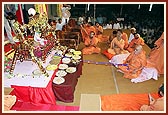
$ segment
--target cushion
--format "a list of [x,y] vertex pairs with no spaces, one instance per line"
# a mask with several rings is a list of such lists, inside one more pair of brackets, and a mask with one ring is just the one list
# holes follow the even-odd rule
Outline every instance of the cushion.
[[107,50],[105,50],[101,53],[104,55],[110,60],[114,55],[109,53]]

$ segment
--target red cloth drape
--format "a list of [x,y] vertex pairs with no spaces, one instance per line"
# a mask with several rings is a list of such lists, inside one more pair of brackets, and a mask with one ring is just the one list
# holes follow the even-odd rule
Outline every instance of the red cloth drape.
[[[10,44],[6,44],[5,43],[4,48],[5,53],[7,53],[13,50],[12,48],[12,44],[8,43]],[[21,42],[16,42],[16,45],[19,45],[20,43]]]
[[82,76],[82,68],[83,62],[81,61],[77,67],[77,71],[75,73],[69,74],[68,74],[64,77],[65,81],[64,83],[58,85],[54,83],[52,83],[53,92],[54,92],[56,99],[57,100],[64,102],[73,102],[74,98],[74,93],[76,85],[78,81],[78,79],[80,76],[81,74]]
[[11,87],[15,89],[11,92],[11,95],[15,95],[16,96],[18,100],[26,102],[46,104],[56,104],[56,100],[54,94],[52,90],[52,81],[55,76],[55,74],[56,70],[53,74],[51,79],[48,84],[46,88],[33,87],[27,86],[20,86],[12,85]]
[[13,107],[12,106],[11,110],[22,111],[79,111],[79,106],[66,106],[60,105],[46,104],[36,104],[28,102],[25,102],[17,101]]

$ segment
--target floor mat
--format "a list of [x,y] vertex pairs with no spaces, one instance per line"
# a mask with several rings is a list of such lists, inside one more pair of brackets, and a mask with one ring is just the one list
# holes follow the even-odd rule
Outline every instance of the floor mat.
[[80,107],[80,111],[100,111],[101,109],[100,94],[81,94]]

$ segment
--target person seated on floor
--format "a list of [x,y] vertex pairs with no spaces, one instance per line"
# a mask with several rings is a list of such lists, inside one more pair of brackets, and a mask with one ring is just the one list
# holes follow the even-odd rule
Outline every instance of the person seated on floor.
[[86,26],[87,28],[87,21],[85,19],[82,24],[78,25],[80,26],[81,40],[83,43],[85,40],[86,35],[87,36]]
[[121,30],[120,30],[122,33],[122,38],[125,42],[124,49],[126,50],[128,47],[128,43],[129,45],[128,40],[128,35],[124,32]]
[[[86,23],[85,23],[81,25],[81,32],[84,43],[85,46],[88,46],[90,43],[90,38],[91,32],[96,33],[96,32],[95,28],[94,28],[92,23],[90,22]],[[94,34],[94,36],[95,36],[95,35]]]
[[[119,54],[125,54],[130,53],[128,51],[124,50],[124,48],[126,45],[124,39],[125,39],[126,39],[126,35],[123,36],[122,31],[121,29],[116,30],[118,31],[114,30],[113,33],[113,35],[110,35],[109,40],[110,42],[111,40],[110,44],[110,48],[108,48],[108,49],[103,51],[102,54],[106,56],[110,61],[115,54],[116,56],[116,53],[115,52],[116,51],[118,55]],[[120,48],[117,49],[118,48],[113,48],[112,47],[114,43],[117,45],[121,46],[120,47]],[[117,34],[119,38],[118,39],[117,41]],[[121,48],[122,49],[120,53],[120,49]],[[125,38],[123,39],[124,36]],[[126,41],[128,41],[127,39]],[[115,49],[115,51],[114,51],[114,49]]]
[[134,33],[134,37],[129,44],[127,50],[128,51],[131,53],[132,52],[135,50],[135,46],[138,45],[144,45],[144,42],[143,37],[142,39],[138,33]]
[[11,107],[15,104],[16,100],[16,96],[8,95],[4,95],[4,111],[10,111]]
[[84,48],[83,48],[82,52],[84,55],[87,54],[100,53],[101,49],[98,47],[97,46],[98,42],[98,38],[94,36],[96,35],[94,34],[96,33],[92,32],[91,31],[88,44],[84,44],[87,46]]
[[158,95],[161,97],[157,99],[155,99],[151,96],[150,95],[149,93],[149,105],[143,105],[140,107],[140,111],[164,111],[164,84],[163,84],[159,87],[158,91]]
[[95,26],[96,34],[97,39],[98,37],[99,42],[101,42],[108,41],[109,37],[109,36],[102,35],[103,33],[103,27],[97,22],[96,21],[94,28]]
[[137,45],[135,48],[135,49],[126,59],[123,64],[127,65],[126,66],[120,65],[118,67],[119,71],[123,72],[124,74],[124,76],[122,77],[132,79],[134,78],[137,78],[140,74],[141,73],[143,68],[145,67],[147,63],[145,51],[143,49],[141,45]]
[[[109,38],[107,42],[109,47],[111,46],[111,43],[114,38],[117,37],[117,31],[115,29],[109,36]],[[107,49],[103,50],[105,51],[102,51],[103,56],[104,55],[109,59],[113,58],[112,57],[112,54],[108,53]]]
[[109,49],[107,50],[108,52],[109,53],[113,55],[118,55],[119,54],[126,53],[125,49],[124,51],[125,42],[122,38],[122,32],[119,28],[117,31],[117,37],[115,37],[112,41]]
[[108,43],[111,43],[114,38],[117,37],[117,31],[115,29],[109,37]]
[[161,36],[155,43],[155,47],[153,48],[149,54],[149,57],[147,59],[147,67],[152,67],[156,68],[159,74],[164,74],[164,31]]

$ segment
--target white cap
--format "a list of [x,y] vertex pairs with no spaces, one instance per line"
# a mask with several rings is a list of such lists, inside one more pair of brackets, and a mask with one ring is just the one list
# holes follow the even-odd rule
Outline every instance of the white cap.
[[35,9],[31,8],[28,10],[28,14],[30,15],[33,15],[33,17],[36,13]]

